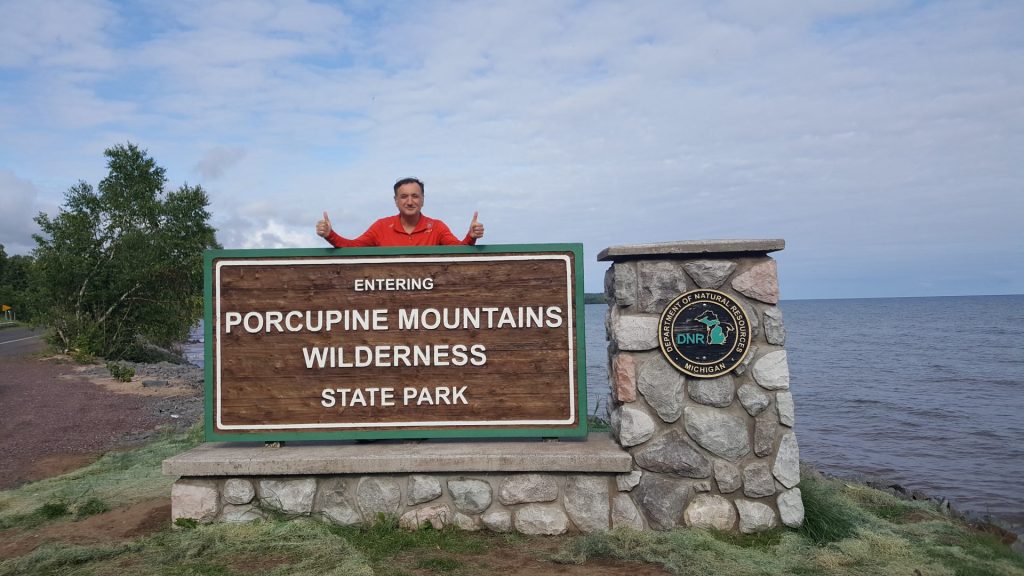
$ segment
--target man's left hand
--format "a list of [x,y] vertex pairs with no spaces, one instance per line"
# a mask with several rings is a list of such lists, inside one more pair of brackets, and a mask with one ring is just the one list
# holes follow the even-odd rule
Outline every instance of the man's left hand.
[[478,239],[483,237],[484,233],[484,225],[478,221],[478,212],[474,212],[473,218],[469,230],[469,236],[474,239]]

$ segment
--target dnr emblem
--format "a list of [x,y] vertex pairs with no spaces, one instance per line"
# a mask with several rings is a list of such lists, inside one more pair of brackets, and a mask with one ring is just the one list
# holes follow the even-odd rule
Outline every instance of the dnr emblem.
[[700,378],[714,378],[732,371],[742,362],[750,346],[750,329],[747,317],[742,307],[730,295],[714,290],[695,290],[678,296],[665,309],[661,316],[659,342],[662,352],[673,366],[687,375]]

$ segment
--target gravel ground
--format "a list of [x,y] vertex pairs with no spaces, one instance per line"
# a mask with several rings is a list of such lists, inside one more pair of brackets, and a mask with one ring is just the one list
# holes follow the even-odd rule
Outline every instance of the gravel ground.
[[0,489],[10,488],[25,482],[72,470],[98,457],[106,451],[144,442],[163,429],[185,429],[200,419],[203,411],[202,370],[196,366],[164,363],[149,365],[130,364],[137,373],[130,383],[114,381],[105,365],[81,366],[60,357],[42,359],[30,357],[5,357],[0,366],[0,470]]

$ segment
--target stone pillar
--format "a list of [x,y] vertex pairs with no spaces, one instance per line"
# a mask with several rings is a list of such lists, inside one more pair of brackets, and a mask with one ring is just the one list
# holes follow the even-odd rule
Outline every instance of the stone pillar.
[[[619,489],[629,494],[650,528],[663,530],[684,525],[754,533],[782,524],[795,527],[803,522],[803,507],[799,487],[799,454],[793,426],[795,420],[789,377],[775,260],[767,255],[784,248],[784,240],[693,241],[610,247],[599,254],[598,261],[612,261],[604,283],[609,309],[607,324],[611,394],[608,409],[614,437],[633,457],[634,473],[620,477]],[[749,322],[749,347],[740,364],[727,373],[713,378],[688,376],[668,361],[658,341],[664,309],[684,292],[702,289],[720,291],[742,307]]]

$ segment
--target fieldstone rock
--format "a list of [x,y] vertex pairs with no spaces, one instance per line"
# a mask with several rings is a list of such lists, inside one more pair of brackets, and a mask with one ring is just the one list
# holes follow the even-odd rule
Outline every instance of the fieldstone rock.
[[786,331],[783,322],[782,310],[776,306],[765,309],[764,314],[764,332],[766,341],[770,344],[781,346],[785,345]]
[[343,478],[328,478],[320,482],[316,502],[314,509],[333,523],[341,525],[355,525],[362,523],[362,518],[353,505],[348,485]]
[[741,300],[740,303],[745,315],[749,322],[750,334],[752,343],[761,333],[761,321],[759,311],[750,303]]
[[770,397],[757,386],[750,384],[744,384],[738,389],[737,393],[741,404],[750,416],[754,417],[761,413],[770,405],[771,401]]
[[789,388],[789,374],[787,356],[787,352],[783,350],[771,352],[766,354],[756,361],[753,370],[753,375],[756,382],[763,388],[770,390],[783,390]]
[[666,306],[679,295],[687,291],[686,275],[677,262],[669,261],[640,261],[638,273],[638,307],[641,312],[661,314]]
[[477,531],[481,529],[481,527],[478,521],[475,517],[469,516],[460,512],[455,512],[454,517],[454,524],[457,529],[464,531]]
[[565,487],[564,506],[569,517],[580,531],[586,533],[609,530],[610,506],[610,492],[607,478],[603,476],[585,475],[574,475],[567,478]]
[[685,408],[685,428],[688,434],[702,447],[716,455],[731,461],[736,461],[750,452],[750,440],[746,422],[741,418],[714,408],[691,406]]
[[220,521],[226,523],[244,523],[262,519],[265,517],[264,513],[253,504],[239,505],[233,505],[229,504],[225,505],[220,517]]
[[796,437],[794,432],[789,431],[782,438],[776,456],[773,472],[775,478],[787,488],[793,488],[798,484],[800,479],[799,458],[799,451]]
[[742,484],[742,478],[738,467],[731,463],[719,460],[714,460],[714,475],[720,492],[724,494],[732,493],[740,488]]
[[626,474],[619,474],[616,478],[617,487],[619,491],[626,492],[631,491],[639,482],[643,474],[643,470],[634,470]]
[[778,415],[780,423],[788,427],[793,427],[795,423],[795,409],[792,394],[791,392],[780,392],[776,394],[776,402]]
[[624,528],[640,531],[644,530],[643,519],[638,509],[630,497],[625,494],[617,494],[612,498],[611,517],[611,525],[613,529]]
[[715,289],[721,286],[724,282],[733,272],[738,264],[734,261],[712,260],[696,260],[683,263],[683,268],[700,288],[704,288]]
[[775,393],[775,406],[778,412],[778,420],[780,424],[792,427],[797,423],[797,411],[793,404],[793,393],[783,392]]
[[765,260],[754,265],[746,271],[736,276],[731,283],[732,287],[742,294],[756,300],[771,304],[777,304],[779,300],[779,287],[777,277],[777,265],[775,259],[767,258]]
[[689,397],[699,404],[723,408],[728,406],[733,402],[735,387],[734,380],[731,375],[727,374],[716,378],[706,379],[687,379]]
[[556,535],[568,532],[569,521],[564,512],[556,505],[528,504],[516,512],[514,518],[514,525],[517,532],[529,535]]
[[740,528],[741,533],[749,534],[761,532],[776,527],[778,522],[775,513],[771,507],[761,502],[753,502],[741,499],[734,502],[739,514]]
[[251,503],[255,497],[255,488],[250,480],[238,478],[231,478],[225,482],[223,490],[223,499],[226,504],[242,506]]
[[693,494],[692,486],[686,481],[670,479],[653,473],[645,474],[633,492],[634,501],[645,513],[652,528],[658,530],[668,530],[677,526],[682,520],[683,513]]
[[658,348],[658,335],[659,315],[643,315],[622,313],[614,309],[609,315],[610,319],[610,337],[620,350],[627,351],[644,351]]
[[259,481],[260,491],[260,503],[263,507],[275,509],[287,514],[298,514],[305,515],[311,513],[316,489],[316,480],[312,478],[300,478],[296,479],[263,479]]
[[[734,369],[733,374],[740,376],[745,374],[753,360],[757,355],[758,347],[755,345],[750,345],[746,354],[738,366]],[[756,336],[756,333],[752,331],[752,338]]]
[[684,375],[675,369],[662,357],[654,356],[638,367],[638,388],[648,403],[657,413],[662,420],[668,423],[675,422],[681,416],[685,398],[684,389],[686,380]]
[[386,517],[397,515],[401,505],[401,488],[397,481],[387,478],[363,477],[359,482],[356,489],[357,507],[364,519],[370,523],[376,522],[380,514]]
[[718,495],[701,494],[696,497],[685,510],[684,517],[686,525],[692,527],[725,531],[732,530],[736,524],[737,516],[736,509],[728,499]]
[[756,462],[746,466],[743,472],[743,491],[746,496],[752,498],[760,498],[770,496],[775,493],[775,482],[767,463],[761,462]]
[[495,532],[504,533],[508,532],[512,530],[512,516],[510,512],[503,510],[496,510],[491,512],[486,513],[481,516],[481,520],[484,526],[488,529]]
[[692,446],[682,431],[678,429],[673,429],[653,440],[644,447],[634,453],[634,461],[647,471],[670,473],[680,476],[691,478],[706,478],[710,476],[712,470],[711,463],[696,447]]
[[612,365],[612,394],[616,401],[621,402],[634,402],[636,398],[637,387],[636,380],[636,363],[633,355],[626,353],[619,353],[613,356]]
[[803,522],[805,513],[802,498],[801,491],[798,487],[782,492],[777,499],[777,503],[781,520],[783,524],[789,527],[796,528],[800,527]]
[[620,307],[632,306],[636,303],[637,283],[637,274],[633,263],[613,263],[607,271],[605,277],[605,292],[608,296],[610,302]]
[[219,497],[216,481],[205,480],[179,479],[172,486],[171,495],[172,503],[171,518],[172,522],[180,518],[191,519],[201,523],[209,523],[215,520],[219,511],[218,501]]
[[430,524],[433,529],[440,530],[452,524],[452,512],[448,505],[444,504],[437,504],[419,508],[411,509],[402,514],[399,519],[399,524],[400,528],[411,531],[415,531],[426,524]]
[[492,499],[492,491],[490,485],[483,480],[461,478],[448,481],[448,489],[457,510],[469,514],[480,514],[490,506]]
[[407,488],[408,492],[408,504],[415,505],[431,501],[440,497],[443,492],[441,484],[439,480],[432,476],[414,474],[409,476]]
[[638,408],[630,406],[622,406],[614,412],[612,426],[613,430],[617,430],[619,442],[623,447],[631,447],[645,442],[651,438],[657,429],[655,422],[648,414]]
[[361,524],[363,520],[359,512],[350,503],[339,503],[336,505],[320,509],[319,513],[332,523],[344,526],[352,526]]
[[556,500],[559,493],[558,482],[551,475],[537,474],[515,474],[504,477],[500,484],[498,499],[502,504],[509,505],[540,502],[548,502]]
[[777,427],[774,415],[766,413],[759,416],[755,419],[754,448],[754,453],[759,457],[764,457],[769,455],[774,451],[775,437]]
[[712,484],[710,479],[700,480],[694,481],[692,485],[695,492],[699,493],[710,492],[712,491]]

